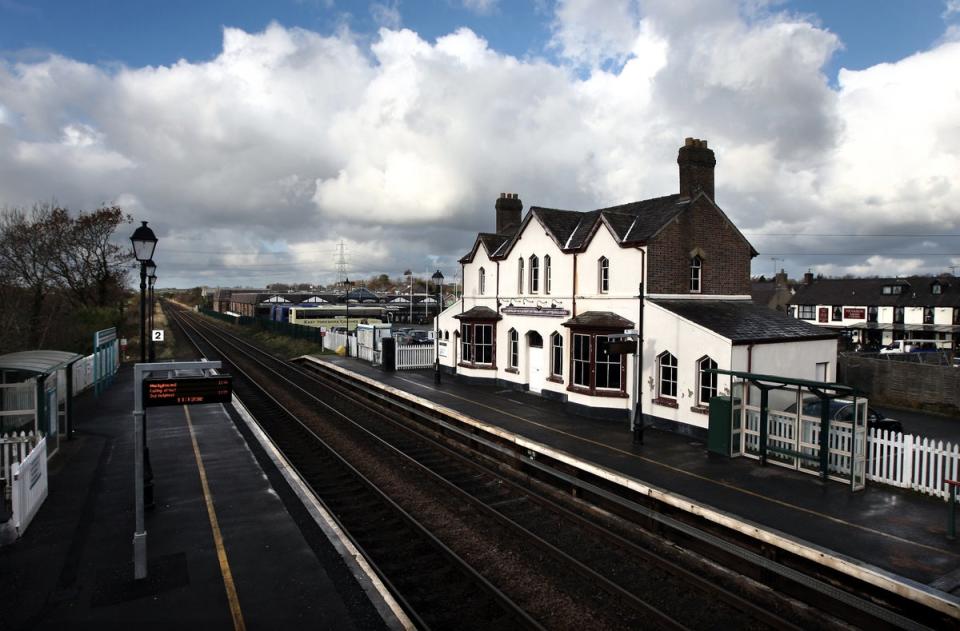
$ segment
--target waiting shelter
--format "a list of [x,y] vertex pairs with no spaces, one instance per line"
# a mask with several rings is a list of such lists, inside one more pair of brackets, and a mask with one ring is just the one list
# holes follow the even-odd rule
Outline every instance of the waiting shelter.
[[48,454],[53,455],[58,450],[60,434],[72,432],[73,364],[83,359],[82,355],[70,352],[50,350],[33,350],[0,355],[0,440],[11,440],[22,435],[32,435],[34,443],[42,436],[46,436]]
[[865,486],[868,400],[854,388],[841,384],[719,369],[708,371],[731,376],[730,395],[711,398],[708,443],[709,451],[733,457],[755,458],[765,465],[769,463],[849,483],[855,492]]

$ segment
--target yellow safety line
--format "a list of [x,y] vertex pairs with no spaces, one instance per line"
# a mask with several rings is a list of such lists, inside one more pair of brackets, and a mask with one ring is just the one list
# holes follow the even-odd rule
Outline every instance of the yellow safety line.
[[183,405],[189,430],[202,486],[206,506],[214,540],[221,572],[234,625],[235,631],[245,631],[245,624],[242,614],[236,589],[229,564],[218,521],[201,456],[192,423],[189,406]]
[[868,527],[843,520],[836,517],[770,497],[750,490],[694,473],[624,450],[540,423],[484,403],[456,395],[446,391],[441,391],[426,385],[399,376],[398,379],[426,389],[433,390],[454,398],[477,405],[543,429],[612,451],[703,481],[720,486],[785,507],[810,514],[830,521],[928,550],[955,556],[960,556],[957,552],[924,544]]

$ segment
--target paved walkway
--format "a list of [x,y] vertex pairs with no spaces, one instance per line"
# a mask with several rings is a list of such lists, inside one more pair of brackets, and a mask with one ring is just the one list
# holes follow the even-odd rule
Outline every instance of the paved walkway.
[[[344,562],[253,440],[249,446],[221,405],[151,408],[148,417],[148,436],[155,483],[155,508],[147,512],[148,579],[133,582],[132,539],[134,528],[133,498],[132,369],[125,366],[115,384],[99,400],[86,393],[75,402],[76,434],[50,462],[50,489],[48,498],[21,539],[0,549],[0,629],[139,628],[188,629],[281,628],[370,629],[385,628],[384,622]],[[219,528],[219,541],[213,527],[214,517]],[[201,480],[201,465],[206,478],[206,489]]]

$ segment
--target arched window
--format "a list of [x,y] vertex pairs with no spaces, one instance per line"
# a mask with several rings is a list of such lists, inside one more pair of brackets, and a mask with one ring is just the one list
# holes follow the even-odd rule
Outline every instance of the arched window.
[[529,259],[530,270],[529,271],[530,276],[529,283],[529,293],[539,293],[539,275],[540,271],[539,266],[539,258],[535,255],[531,255]]
[[478,293],[482,296],[485,292],[485,269],[481,266],[478,273]]
[[598,261],[598,293],[607,293],[609,290],[609,260],[605,257],[601,257]]
[[551,258],[549,255],[545,255],[544,260],[544,294],[551,294]]
[[710,399],[717,395],[717,374],[705,372],[708,370],[717,368],[717,363],[708,356],[704,356],[697,361],[697,390],[698,394],[697,403],[701,406],[709,406]]
[[563,336],[558,332],[554,332],[551,336],[551,375],[558,378],[562,378],[564,357],[563,350]]
[[519,363],[519,340],[518,331],[515,329],[509,329],[509,367],[517,370]]
[[701,287],[702,259],[698,254],[691,258],[690,267],[690,293],[701,293]]
[[524,260],[521,256],[518,260],[517,290],[518,294],[523,294],[524,278]]
[[677,358],[668,352],[664,352],[657,357],[658,385],[657,393],[659,397],[677,398]]

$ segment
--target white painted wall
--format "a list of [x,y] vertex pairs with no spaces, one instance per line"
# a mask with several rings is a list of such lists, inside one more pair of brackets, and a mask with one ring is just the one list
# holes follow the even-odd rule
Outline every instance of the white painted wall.
[[[719,369],[730,369],[732,348],[730,341],[716,333],[686,320],[648,300],[644,312],[645,338],[641,386],[644,412],[668,420],[704,428],[708,426],[708,415],[692,411],[697,404],[697,361],[704,356],[709,356],[716,362]],[[654,403],[657,396],[657,357],[665,351],[669,352],[677,358],[677,409]],[[729,377],[721,375],[718,381],[718,394],[729,392]]]

